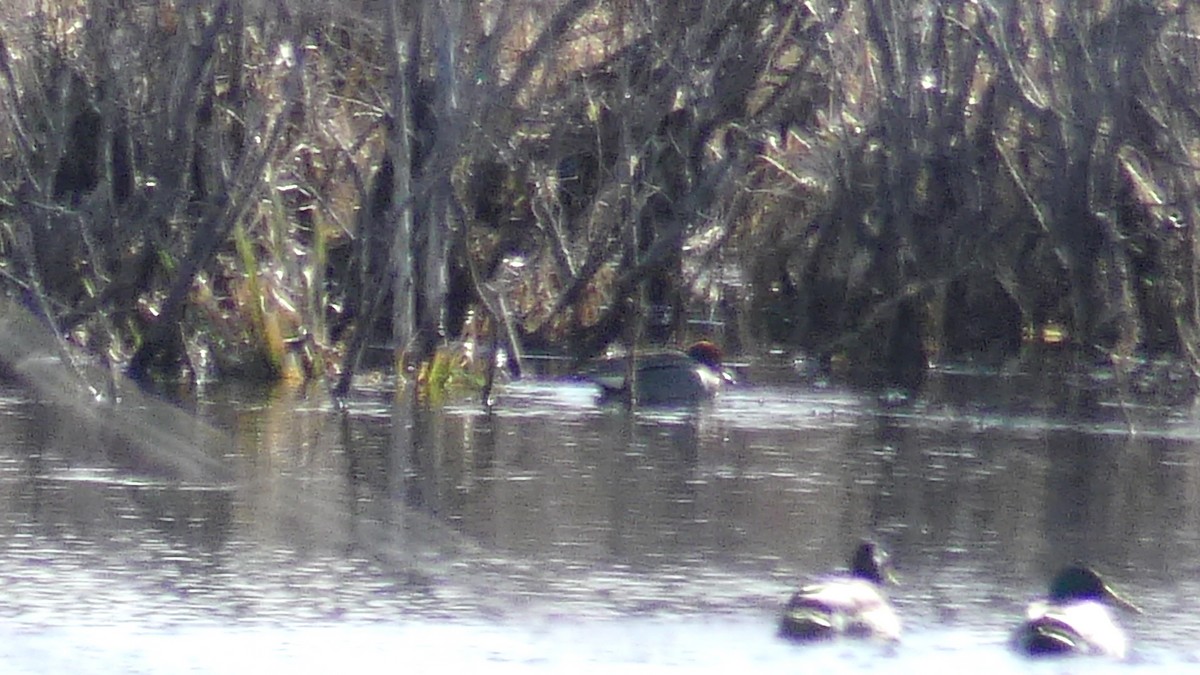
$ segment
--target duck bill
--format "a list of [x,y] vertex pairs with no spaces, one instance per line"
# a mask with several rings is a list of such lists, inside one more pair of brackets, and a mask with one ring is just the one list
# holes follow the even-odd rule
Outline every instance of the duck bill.
[[1121,608],[1136,614],[1142,614],[1143,612],[1141,608],[1129,600],[1119,594],[1111,588],[1105,588],[1107,598],[1113,605]]

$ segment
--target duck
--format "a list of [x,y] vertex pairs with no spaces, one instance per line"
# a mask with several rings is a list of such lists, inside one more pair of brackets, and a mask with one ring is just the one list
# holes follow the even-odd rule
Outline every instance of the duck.
[[808,642],[832,638],[840,635],[881,639],[890,642],[899,641],[901,632],[901,621],[884,593],[884,586],[896,582],[889,555],[881,546],[867,539],[859,544],[852,555],[848,572],[830,576],[814,584],[802,587],[790,599],[785,607],[779,629],[779,636],[798,642]]
[[[652,406],[694,404],[710,399],[725,386],[733,383],[735,379],[724,367],[722,350],[715,344],[707,340],[701,340],[692,344],[686,351],[670,350],[650,352],[636,356],[636,383],[634,397],[639,404]],[[582,374],[584,378],[599,386],[601,400],[610,400],[626,392],[626,362],[624,358],[614,358],[596,362]]]
[[1061,570],[1050,583],[1048,597],[1029,604],[1024,622],[1018,627],[1013,637],[1014,645],[1019,651],[1032,656],[1063,654],[1089,654],[1122,659],[1127,655],[1128,641],[1109,608],[1116,607],[1140,614],[1141,609],[1114,591],[1093,568],[1080,564],[1074,564]]

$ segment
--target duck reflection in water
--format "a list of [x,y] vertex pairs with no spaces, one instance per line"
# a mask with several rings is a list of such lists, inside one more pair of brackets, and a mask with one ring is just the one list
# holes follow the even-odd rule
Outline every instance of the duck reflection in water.
[[779,630],[781,636],[794,641],[804,642],[827,639],[841,635],[876,638],[891,641],[898,641],[901,630],[900,621],[884,592],[883,585],[895,582],[889,556],[878,544],[865,540],[856,549],[852,557],[849,572],[830,576],[815,584],[803,587],[792,596],[785,608]]
[[1036,601],[1029,606],[1025,620],[1014,635],[1014,645],[1019,651],[1034,656],[1064,654],[1092,654],[1121,659],[1127,655],[1127,638],[1114,619],[1109,606],[1116,606],[1135,613],[1142,612],[1138,607],[1118,594],[1091,568],[1081,565],[1073,565],[1062,570],[1052,581],[1047,598]]
[[[636,358],[636,368],[634,397],[640,405],[686,405],[699,403],[710,398],[723,387],[734,382],[733,375],[723,367],[721,349],[711,342],[702,340],[691,345],[686,352],[671,350],[648,352]],[[601,387],[600,401],[612,400],[624,394],[627,386],[626,379],[627,362],[623,357],[596,361],[583,371],[582,377]]]

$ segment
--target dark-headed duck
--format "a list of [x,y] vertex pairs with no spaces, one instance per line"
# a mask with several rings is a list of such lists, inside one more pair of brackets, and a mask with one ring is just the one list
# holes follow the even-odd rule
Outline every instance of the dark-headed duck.
[[779,630],[780,636],[797,641],[812,641],[842,635],[879,638],[889,641],[897,641],[902,630],[899,619],[886,597],[883,586],[894,581],[889,555],[878,544],[866,540],[856,548],[851,560],[849,572],[830,576],[814,584],[803,587],[793,595],[785,607]]

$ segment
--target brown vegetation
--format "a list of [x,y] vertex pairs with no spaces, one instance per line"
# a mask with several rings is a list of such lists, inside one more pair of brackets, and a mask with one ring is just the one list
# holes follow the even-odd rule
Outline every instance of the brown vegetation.
[[0,8],[0,284],[62,330],[145,376],[189,372],[264,377],[342,373],[341,387],[378,345],[402,352],[409,363],[429,363],[439,346],[463,339],[504,346],[515,362],[524,348],[557,349],[583,358],[615,340],[685,340],[691,318],[715,318],[743,349],[775,343],[882,367],[899,383],[918,380],[927,357],[1009,356],[1048,329],[1100,354],[1169,353],[1200,367],[1200,262],[1196,261],[1196,165],[1200,134],[1200,11],[1193,3],[1134,0],[955,1],[815,0],[454,2],[450,0],[333,3],[142,0],[30,0]]

